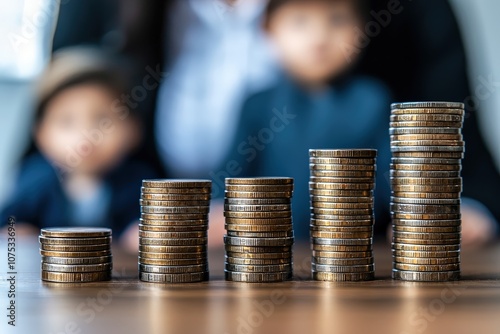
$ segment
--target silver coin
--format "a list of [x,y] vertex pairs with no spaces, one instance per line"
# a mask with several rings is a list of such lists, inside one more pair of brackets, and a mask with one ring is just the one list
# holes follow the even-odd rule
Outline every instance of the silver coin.
[[320,272],[312,272],[312,278],[317,281],[340,282],[347,282],[364,281],[373,280],[375,277],[374,272],[358,273],[342,273]]
[[53,264],[49,263],[41,262],[41,269],[45,271],[56,272],[78,273],[91,272],[108,271],[112,270],[112,262],[106,263],[96,264],[74,265]]
[[464,152],[465,148],[462,146],[391,146],[391,152],[410,152],[421,151],[426,152],[430,151],[435,152]]
[[208,263],[198,265],[178,266],[160,266],[143,264],[139,263],[138,265],[139,269],[139,272],[157,273],[162,274],[178,274],[191,273],[208,272]]
[[268,205],[285,204],[290,205],[292,201],[288,198],[280,198],[258,199],[236,198],[225,198],[225,204],[238,205]]
[[313,255],[312,262],[314,264],[324,265],[343,266],[350,266],[369,265],[373,265],[374,261],[374,257],[358,258],[342,258],[340,259],[336,258],[314,257]]
[[160,283],[191,283],[196,282],[207,281],[209,277],[209,273],[207,272],[192,273],[174,274],[162,274],[156,273],[140,272],[139,275],[140,280],[145,282]]
[[237,272],[229,271],[225,270],[225,279],[229,281],[244,282],[253,283],[276,282],[290,280],[294,274],[290,271],[286,272],[264,273],[255,273]]
[[293,245],[294,241],[294,237],[282,238],[251,238],[233,237],[225,235],[224,238],[224,242],[226,245],[241,246],[261,247],[274,246],[288,246]]
[[424,251],[414,251],[394,250],[393,248],[392,252],[393,256],[407,257],[412,258],[456,258],[460,257],[460,251],[428,251],[430,252]]
[[293,269],[291,263],[287,264],[271,265],[242,265],[226,263],[225,268],[226,271],[236,272],[257,273],[263,273],[284,272],[289,272]]
[[316,202],[337,203],[373,203],[375,198],[370,196],[366,197],[338,197],[328,196],[318,196],[312,195],[310,196],[311,202]]
[[434,205],[414,204],[392,203],[390,206],[391,211],[396,212],[405,213],[428,214],[434,213],[439,214],[443,213],[444,214],[459,214],[461,206],[459,205]]
[[50,264],[69,265],[88,265],[97,264],[108,263],[112,262],[112,255],[108,256],[79,258],[78,257],[74,258],[56,257],[42,256],[40,260],[44,263]]
[[174,207],[150,206],[141,206],[140,211],[141,213],[158,214],[209,214],[210,206],[196,206]]
[[315,149],[309,149],[309,156],[312,157],[338,158],[375,158],[377,155],[377,150],[373,149],[337,149],[333,150]]
[[392,278],[398,280],[412,281],[431,282],[439,282],[448,281],[459,280],[461,275],[459,271],[430,272],[425,272],[405,271],[394,269],[392,271]]
[[423,108],[425,109],[429,108],[452,109],[460,109],[460,110],[465,108],[465,104],[458,102],[406,102],[402,103],[395,103],[391,104],[391,109],[405,109],[412,108],[419,109]]
[[228,211],[249,212],[258,212],[281,211],[290,211],[291,209],[291,205],[289,204],[284,204],[262,205],[241,205],[225,204],[224,209]]
[[397,256],[393,256],[393,261],[396,263],[408,264],[421,265],[438,265],[459,264],[460,262],[460,257],[455,257],[439,258],[435,257],[431,258],[406,257],[395,255]]
[[398,127],[389,129],[389,135],[403,135],[424,134],[462,134],[461,128],[456,128],[434,127]]
[[322,245],[343,246],[356,246],[360,245],[364,246],[373,244],[373,239],[371,238],[345,239],[339,239],[319,238],[311,238],[311,243],[314,245]]
[[312,263],[311,267],[313,272],[320,272],[343,273],[350,273],[369,272],[373,272],[375,267],[374,264],[364,265],[343,266],[327,265]]
[[433,199],[411,198],[407,198],[395,197],[391,196],[391,202],[396,203],[406,204],[421,205],[460,205],[461,203],[461,199]]

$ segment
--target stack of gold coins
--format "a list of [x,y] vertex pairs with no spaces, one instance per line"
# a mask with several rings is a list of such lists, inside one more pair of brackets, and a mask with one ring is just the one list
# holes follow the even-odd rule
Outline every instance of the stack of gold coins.
[[370,149],[350,149],[348,150],[310,150],[310,179],[311,217],[310,230],[312,246],[312,275],[314,280],[329,281],[360,281],[374,279],[374,260],[372,252],[374,217],[374,196],[377,151]]
[[139,229],[139,273],[141,281],[161,283],[187,283],[204,281],[208,280],[209,275],[207,255],[207,244],[208,220],[211,192],[211,180],[166,180],[143,180],[141,191],[141,215]]
[[461,162],[464,152],[464,143],[461,131],[464,117],[464,105],[460,103],[434,102],[423,102],[419,103],[397,103],[392,105],[391,126],[390,130],[392,155],[391,176],[391,184],[392,190],[391,207],[393,227],[393,279],[413,281],[445,281],[458,279],[460,275],[460,251],[461,229],[460,198],[462,189]]
[[105,228],[94,228],[65,227],[61,228],[45,228],[41,230],[41,234],[39,238],[40,243],[41,263],[41,276],[42,280],[47,281],[65,283],[92,282],[102,281],[111,279],[112,265],[111,245],[112,233],[111,229]]
[[226,178],[225,205],[225,218],[227,234],[224,238],[226,252],[225,273],[226,280],[242,282],[277,282],[291,279],[293,274],[292,265],[292,247],[294,242],[292,221],[291,202],[293,187],[293,178]]

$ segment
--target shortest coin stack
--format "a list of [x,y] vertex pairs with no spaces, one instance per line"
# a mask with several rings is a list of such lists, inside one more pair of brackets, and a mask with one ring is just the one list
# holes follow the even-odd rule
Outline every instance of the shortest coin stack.
[[209,277],[207,254],[207,244],[208,220],[211,192],[211,181],[207,180],[143,180],[140,199],[141,211],[141,216],[139,228],[139,272],[140,280],[147,282],[162,283],[188,283],[206,281]]
[[226,252],[225,271],[226,280],[242,282],[277,282],[292,279],[292,248],[294,240],[291,212],[291,200],[293,189],[293,178],[226,178],[225,209],[224,213],[225,217],[227,234],[224,238]]
[[68,227],[66,228],[46,228],[41,230],[41,234],[39,238],[40,243],[41,263],[41,278],[45,281],[65,283],[74,283],[102,281],[111,279],[112,265],[111,245],[112,233],[111,229],[105,228],[88,228]]
[[311,220],[310,229],[312,248],[312,273],[313,279],[323,281],[361,281],[374,279],[374,260],[372,252],[372,243],[374,219],[373,207],[374,203],[373,193],[375,186],[376,160],[377,151],[370,149],[352,149],[348,150],[310,150],[310,176]]

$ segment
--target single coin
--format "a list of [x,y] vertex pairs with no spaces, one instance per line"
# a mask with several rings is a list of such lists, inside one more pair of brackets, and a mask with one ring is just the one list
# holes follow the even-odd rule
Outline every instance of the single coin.
[[260,212],[283,211],[290,211],[291,209],[291,205],[289,204],[285,204],[263,205],[241,205],[225,204],[223,208],[227,211],[244,212]]
[[316,189],[331,190],[372,190],[376,187],[375,186],[374,182],[368,183],[329,183],[313,182],[309,182],[310,191]]
[[112,263],[93,264],[79,265],[73,265],[53,264],[41,262],[41,267],[42,271],[56,272],[75,273],[93,272],[108,271],[112,270]]
[[313,177],[324,178],[328,178],[332,177],[337,178],[368,178],[372,180],[375,176],[375,171],[355,171],[357,170],[349,171],[329,171],[311,169],[311,174]]
[[310,157],[308,161],[312,164],[329,165],[368,165],[375,166],[376,162],[376,159],[372,158],[339,158],[319,157]]
[[143,251],[139,251],[139,257],[145,259],[152,259],[173,260],[175,261],[180,260],[198,261],[196,262],[202,263],[206,261],[206,253],[156,253]]
[[450,239],[413,239],[407,238],[393,237],[392,239],[393,243],[409,244],[416,245],[456,245],[460,244],[460,238]]
[[239,246],[264,247],[271,247],[288,246],[293,245],[294,241],[294,237],[280,238],[252,238],[234,237],[225,235],[224,238],[224,243],[227,245]]
[[181,213],[173,214],[161,214],[145,213],[141,213],[141,216],[140,216],[142,220],[154,221],[163,220],[170,221],[191,220],[189,221],[196,220],[208,220],[208,214],[204,213],[195,213],[185,214]]
[[394,269],[392,271],[392,278],[398,280],[412,281],[433,282],[438,282],[458,280],[460,279],[460,271],[455,271],[433,272],[423,272],[405,271]]
[[391,187],[392,191],[397,192],[436,192],[440,193],[445,192],[462,192],[462,185],[396,185],[392,184]]
[[319,202],[311,201],[311,206],[315,208],[329,209],[352,210],[364,209],[373,210],[374,206],[374,203],[348,203],[326,202]]
[[166,202],[175,201],[210,201],[211,197],[210,193],[206,194],[154,194],[143,193],[140,198],[144,200],[157,201],[168,201]]
[[392,197],[401,199],[405,198],[412,199],[430,199],[437,200],[444,199],[455,200],[459,200],[462,194],[458,193],[439,193],[417,192],[392,192]]
[[160,227],[175,227],[198,226],[207,226],[208,224],[208,216],[207,219],[182,220],[150,220],[142,218],[139,220],[141,224],[145,226]]
[[[263,260],[284,260],[290,262],[292,261],[292,255],[290,248],[288,252],[259,253],[239,252],[226,251],[226,257],[238,259],[242,259]],[[232,246],[235,247],[237,246]],[[227,246],[226,249],[227,251]]]
[[78,238],[56,237],[46,237],[41,235],[39,238],[39,242],[44,244],[57,245],[70,245],[74,246],[79,245],[94,245],[111,244],[111,237],[106,237]]
[[374,272],[354,273],[343,273],[321,272],[313,272],[312,275],[313,280],[322,281],[336,282],[363,281],[373,280],[375,277]]
[[78,252],[70,252],[50,251],[40,250],[40,254],[43,256],[50,257],[74,258],[78,258],[95,257],[110,256],[112,251],[108,250],[100,251]]
[[451,159],[463,159],[464,157],[464,153],[460,152],[393,152],[392,156],[394,157],[405,158],[420,158]]
[[251,238],[281,238],[292,237],[294,236],[293,231],[283,232],[248,232],[234,231],[228,230],[227,233],[228,236],[236,237]]
[[163,232],[186,232],[203,231],[207,231],[208,229],[208,224],[204,225],[196,225],[174,226],[161,226],[149,225],[139,224],[139,231]]
[[390,206],[391,211],[395,212],[404,213],[426,214],[430,214],[434,213],[439,214],[460,214],[460,205],[430,205],[412,204],[392,203]]
[[445,114],[416,114],[404,113],[406,114],[392,115],[390,117],[390,122],[409,122],[413,121],[436,122],[463,122],[463,115]]
[[311,176],[310,179],[311,183],[354,183],[352,184],[366,183],[371,185],[375,182],[374,177],[364,177],[366,178],[360,177],[321,177]]
[[311,196],[317,196],[340,197],[372,197],[375,195],[374,194],[373,190],[344,190],[322,189],[318,189],[310,188],[309,191]]
[[188,254],[189,256],[193,256],[198,255],[198,257],[206,253],[207,251],[207,245],[191,246],[161,246],[149,245],[139,244],[139,250],[143,252],[162,253],[173,253]]
[[347,222],[373,220],[375,216],[371,215],[358,215],[354,216],[338,215],[329,215],[311,214],[311,219],[318,220],[339,221]]
[[141,197],[148,194],[165,195],[172,195],[179,196],[177,195],[188,196],[194,195],[201,196],[210,196],[212,191],[211,187],[199,188],[176,188],[172,187],[172,188],[168,187],[164,188],[165,187],[146,187],[142,186],[141,189]]
[[158,187],[163,188],[204,188],[211,187],[213,181],[207,180],[190,180],[162,179],[155,180],[142,180],[142,187],[149,187],[154,188]]
[[226,198],[224,202],[226,203],[224,204],[237,205],[268,205],[285,204],[290,205],[291,203],[291,199],[289,198],[280,198],[258,199],[236,198]]
[[225,188],[227,192],[228,191],[239,192],[293,192],[293,184],[279,185],[242,185],[238,184],[236,185],[230,184],[226,184]]
[[279,198],[291,198],[293,192],[291,191],[279,191],[275,192],[259,191],[261,192],[253,191],[227,191],[226,189],[225,194],[226,198],[239,198],[256,199]]
[[466,107],[464,103],[456,102],[405,102],[403,103],[395,103],[391,104],[391,110],[396,109],[405,109],[412,108],[418,109],[422,108],[427,109],[435,108],[444,109],[455,109],[462,110]]
[[85,272],[77,273],[59,272],[55,272],[41,270],[41,279],[45,281],[65,283],[77,283],[92,282],[110,280],[111,278],[111,271]]
[[389,135],[402,135],[423,134],[462,134],[461,127],[394,127],[389,129]]
[[97,251],[110,250],[110,244],[94,245],[81,245],[77,246],[67,245],[61,245],[47,244],[43,243],[40,245],[40,249],[49,251],[72,252],[78,252]]
[[460,269],[460,263],[449,264],[439,265],[423,265],[411,264],[399,263],[395,262],[394,264],[393,262],[394,269],[396,269],[406,271],[429,272],[433,272],[454,271],[459,271]]
[[43,237],[62,238],[89,238],[106,237],[110,237],[112,233],[112,230],[108,228],[99,228],[69,227],[56,227],[52,228],[41,228],[41,234]]
[[313,258],[323,258],[342,259],[346,260],[347,259],[351,259],[372,258],[374,254],[370,251],[352,252],[340,252],[332,251],[334,252],[324,251],[317,251],[313,250],[312,252]]
[[311,207],[311,212],[318,215],[330,215],[351,216],[358,216],[369,215],[373,214],[373,208],[369,209],[331,209],[317,208],[313,207],[312,209]]
[[411,226],[397,225],[393,225],[393,231],[398,232],[424,233],[460,233],[461,231],[461,226],[435,227],[419,227]]
[[390,170],[390,178],[396,177],[409,178],[407,177],[416,178],[455,178],[460,177],[460,171],[408,171]]
[[225,185],[289,185],[294,183],[294,179],[289,177],[261,177],[257,178],[225,178]]
[[165,266],[187,266],[204,264],[208,261],[207,260],[206,258],[201,258],[179,259],[165,259],[149,258],[139,257],[139,263],[144,264],[150,265]]
[[291,279],[293,275],[291,271],[286,272],[264,273],[255,273],[239,272],[229,271],[225,270],[225,279],[229,281],[244,282],[253,283],[276,282],[283,281]]
[[263,273],[284,272],[288,272],[292,270],[291,264],[266,265],[244,265],[225,263],[225,270],[228,271],[234,272],[257,273]]
[[229,257],[229,252],[236,253],[289,253],[293,250],[291,246],[243,246],[229,245],[225,244],[225,249]]
[[458,257],[452,258],[453,257],[445,258],[436,258],[438,257],[430,258],[421,258],[394,256],[393,257],[393,261],[397,263],[405,264],[422,265],[431,265],[435,266],[440,265],[455,264],[459,264],[460,262],[460,257]]
[[207,263],[198,265],[178,266],[160,266],[143,264],[139,263],[138,267],[140,272],[154,273],[165,274],[178,274],[191,273],[208,272],[209,268]]
[[206,281],[209,279],[209,273],[207,272],[190,273],[176,274],[166,274],[143,272],[139,272],[139,278],[141,281],[153,283],[190,283]]
[[197,206],[175,207],[149,206],[141,206],[140,211],[141,213],[160,214],[208,214],[210,207],[208,206]]
[[394,219],[416,220],[454,220],[461,219],[461,214],[421,214],[403,213],[399,213],[391,212],[391,217]]
[[401,122],[397,121],[399,122],[390,122],[389,124],[390,128],[398,128],[405,127],[412,128],[419,127],[423,128],[430,127],[437,127],[442,128],[440,127],[449,128],[461,128],[463,124],[461,121],[456,122],[434,121],[411,121]]
[[338,158],[375,158],[377,155],[377,149],[336,149],[332,150],[316,149],[309,149],[309,157],[315,157]]
[[182,239],[174,238],[166,239],[168,238],[151,238],[139,237],[140,244],[146,245],[169,246],[187,246],[206,245],[208,241],[208,237],[194,238],[186,238]]
[[371,238],[374,236],[373,235],[372,231],[368,232],[338,232],[316,231],[310,231],[310,236],[314,238],[340,239],[356,239]]
[[112,256],[91,257],[79,258],[68,258],[56,257],[42,256],[41,259],[42,263],[56,264],[65,265],[88,265],[97,264],[108,263],[112,262]]
[[353,172],[363,172],[374,173],[377,169],[374,161],[373,163],[369,164],[344,164],[322,163],[324,164],[316,163],[310,163],[309,166],[311,171],[318,172],[340,172],[344,171]]
[[248,265],[252,266],[256,265],[260,266],[261,265],[280,265],[287,264],[291,265],[292,261],[291,257],[287,258],[269,259],[261,259],[245,258],[241,258],[225,256],[225,262],[229,264],[240,265]]
[[393,256],[412,258],[459,258],[460,256],[460,251],[414,251],[394,250],[393,248],[392,252]]
[[314,251],[327,252],[371,252],[372,250],[372,245],[356,245],[352,246],[336,245],[325,245],[311,244],[311,248],[314,254]]
[[391,141],[391,142],[398,141],[410,141],[431,140],[441,141],[443,140],[462,141],[463,139],[463,135],[461,134],[412,134],[408,135],[394,135],[390,137]]
[[310,242],[314,245],[318,245],[347,246],[351,246],[370,245],[374,242],[372,238],[363,238],[343,239],[321,238],[317,238],[313,237]]
[[322,203],[334,203],[338,204],[343,203],[349,203],[358,204],[364,203],[373,204],[374,200],[374,197],[344,197],[322,196],[318,196],[312,195],[310,196],[311,202],[317,203],[315,202]]
[[291,217],[281,218],[236,218],[226,217],[225,221],[227,225],[228,224],[249,225],[291,225],[292,223],[292,219]]
[[394,157],[390,159],[393,164],[425,164],[446,165],[457,165],[461,164],[461,159],[445,159],[439,158],[441,159],[435,158],[401,158],[397,157],[397,158]]
[[391,114],[395,115],[402,114],[445,114],[460,115],[464,115],[466,111],[462,108],[463,109],[455,108],[456,109],[450,108],[413,108],[397,109],[397,108],[391,110]]
[[247,212],[225,211],[223,215],[227,218],[233,218],[254,219],[259,219],[264,218],[262,219],[281,218],[286,218],[291,217],[291,211],[289,210],[287,211],[282,211],[260,212]]
[[312,263],[314,264],[334,266],[350,266],[369,265],[373,265],[374,261],[374,257],[356,258],[350,258],[344,259],[346,258],[337,259],[339,258],[317,257],[312,256]]
[[456,165],[451,164],[447,165],[427,164],[422,164],[410,163],[408,164],[391,164],[390,166],[391,170],[395,170],[418,171],[460,171],[462,170],[462,166],[458,164]]
[[310,225],[310,230],[313,231],[317,231],[333,233],[345,232],[350,233],[372,233],[373,231],[373,226],[365,226],[347,227],[325,226],[320,226]]
[[292,232],[293,228],[291,224],[287,225],[251,225],[229,224],[225,224],[225,230],[234,232],[257,233],[266,233],[287,232]]
[[392,222],[394,226],[398,226],[419,227],[457,227],[461,226],[461,219],[451,220],[417,220],[397,219],[393,219]]
[[364,265],[343,266],[329,265],[324,265],[320,264],[312,263],[311,267],[313,272],[320,272],[343,273],[350,273],[369,272],[373,272],[375,268],[374,264]]
[[318,228],[322,228],[326,227],[331,228],[336,227],[336,228],[359,227],[372,227],[374,224],[374,219],[372,216],[371,219],[361,220],[336,220],[314,219],[310,220],[311,226],[317,226]]
[[462,177],[454,178],[411,178],[397,177],[395,178],[390,178],[391,184],[398,185],[462,185]]
[[398,238],[420,239],[431,240],[441,240],[456,239],[460,238],[460,233],[425,233],[401,232],[396,231],[393,235]]
[[144,231],[140,230],[139,233],[139,237],[145,238],[149,238],[172,239],[179,239],[200,238],[207,238],[207,231],[203,231],[181,232],[162,232],[148,231]]
[[421,205],[460,205],[462,200],[458,199],[431,199],[409,198],[405,198],[395,197],[391,196],[391,202],[396,203],[406,204]]
[[395,250],[413,251],[424,252],[443,252],[456,251],[460,251],[460,243],[447,245],[443,245],[445,244],[439,245],[418,245],[412,244],[396,243],[392,243],[392,248]]
[[166,201],[148,200],[140,199],[140,205],[142,206],[163,207],[192,207],[190,206],[197,207],[207,207],[210,205],[209,201]]
[[464,146],[451,146],[447,145],[449,146],[391,146],[391,152],[409,152],[419,151],[445,152],[464,152],[465,150]]

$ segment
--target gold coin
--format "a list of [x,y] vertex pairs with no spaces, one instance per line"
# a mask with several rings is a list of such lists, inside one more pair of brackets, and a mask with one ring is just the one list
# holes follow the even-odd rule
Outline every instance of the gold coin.
[[371,179],[372,181],[375,176],[375,171],[355,171],[357,170],[349,171],[339,171],[319,170],[311,169],[311,176],[318,178],[331,178],[329,177],[338,178],[358,178]]
[[391,141],[391,146],[458,146],[462,147],[465,146],[465,142],[460,140],[415,140],[411,141]]
[[40,245],[40,249],[50,251],[73,252],[78,252],[97,251],[110,250],[110,244],[94,245],[81,245],[79,246],[67,245],[47,244],[43,243]]
[[445,192],[451,193],[449,192],[460,193],[462,190],[462,185],[434,185],[436,186],[428,185],[396,185],[392,184],[391,187],[392,191],[397,192],[436,192],[441,193]]
[[311,176],[309,181],[316,183],[353,183],[357,184],[362,183],[366,183],[372,185],[375,181],[373,177],[364,178],[360,177],[350,177],[352,178],[344,177],[321,177]]
[[205,218],[207,219],[184,220],[150,220],[141,218],[140,221],[141,224],[149,226],[159,226],[157,227],[170,226],[174,227],[176,226],[180,227],[185,226],[204,226],[208,225],[208,217]]
[[40,250],[40,254],[43,256],[50,257],[74,258],[95,257],[109,256],[111,255],[111,251],[110,250],[100,251],[78,252],[70,252],[50,251]]
[[412,226],[398,225],[394,225],[393,227],[393,231],[398,232],[424,233],[460,233],[461,231],[461,226],[449,226],[439,227],[441,226],[433,227],[426,227]]
[[108,228],[102,228],[80,227],[58,227],[54,228],[41,228],[41,235],[45,237],[62,238],[86,238],[107,237],[111,236],[112,230]]
[[324,245],[312,244],[311,247],[313,251],[332,252],[371,252],[372,250],[372,245]]
[[237,198],[225,198],[224,204],[237,205],[268,205],[285,204],[290,205],[291,203],[291,199],[289,198],[269,198],[259,199]]
[[415,251],[395,250],[393,248],[392,252],[393,256],[412,258],[459,258],[460,256],[460,251]]
[[45,281],[58,282],[62,283],[89,282],[103,281],[111,279],[111,271],[102,271],[94,272],[76,273],[54,272],[47,271],[41,270],[41,279]]
[[456,178],[460,177],[460,171],[410,171],[390,170],[390,177],[393,178],[397,177],[400,178]]
[[460,193],[439,193],[419,192],[392,192],[392,196],[394,197],[401,198],[406,198],[427,199],[460,199],[461,196]]
[[235,246],[226,246],[226,257],[241,259],[268,260],[282,260],[291,261],[292,257],[291,249],[287,252],[275,252],[269,253],[265,252],[259,253],[239,252],[227,251],[227,247],[237,247]]
[[262,219],[280,218],[284,218],[291,217],[291,211],[283,211],[261,212],[243,212],[229,211],[225,211],[224,216],[228,218],[234,218],[253,219],[257,219],[264,218]]
[[373,231],[373,226],[359,226],[349,227],[327,226],[320,226],[310,225],[310,231],[332,232],[334,233],[343,232],[353,233],[364,232],[368,232],[371,234]]
[[341,228],[348,227],[365,227],[369,226],[370,227],[374,225],[374,221],[373,216],[371,219],[361,220],[329,220],[315,219],[311,219],[311,225],[321,227],[337,227]]
[[399,122],[390,122],[389,125],[392,128],[398,128],[403,127],[416,128],[414,127],[423,128],[430,127],[457,128],[461,128],[463,124],[461,121],[456,122],[434,121],[411,121],[401,122],[397,121]]
[[391,158],[391,162],[394,164],[424,164],[445,165],[457,165],[461,164],[461,160],[459,159],[446,159],[426,158]]
[[200,272],[177,274],[166,274],[143,272],[139,272],[139,278],[141,281],[153,283],[192,283],[197,282],[208,281],[209,277],[209,272]]
[[206,188],[211,187],[213,181],[207,180],[190,180],[162,179],[155,180],[143,180],[142,183],[143,187],[147,187],[154,188],[158,187],[161,188]]
[[394,269],[395,269],[407,271],[428,272],[432,272],[439,271],[437,272],[448,271],[459,271],[460,269],[460,263],[449,264],[437,265],[426,265],[397,263],[397,262],[393,264]]
[[395,127],[389,129],[389,135],[400,135],[421,134],[461,134],[462,132],[461,127],[405,127]]
[[349,239],[368,238],[372,238],[374,234],[370,231],[371,232],[340,232],[318,231],[311,231],[310,233],[311,237],[316,238],[334,238]]
[[139,255],[141,258],[152,259],[178,260],[184,260],[182,259],[201,261],[206,262],[206,258],[207,254],[205,253],[163,253],[165,252],[156,253],[148,251],[139,251]]
[[112,263],[112,255],[109,256],[96,257],[74,258],[68,258],[54,257],[42,256],[41,259],[42,263],[58,264],[65,265],[86,265],[93,264]]
[[258,192],[254,191],[245,191],[247,192],[239,191],[227,191],[226,189],[225,194],[226,198],[239,198],[256,199],[279,198],[291,198],[293,192],[291,191],[284,191],[272,192],[262,191]]
[[373,190],[345,190],[323,189],[318,189],[310,188],[309,191],[311,196],[316,196],[339,197],[368,197],[373,198],[374,194]]
[[313,280],[321,281],[336,282],[348,282],[363,281],[367,281],[375,279],[374,272],[350,273],[343,273],[321,272],[313,272],[312,274]]
[[289,204],[283,204],[261,205],[241,205],[229,204],[225,204],[223,208],[227,211],[242,212],[260,212],[283,211],[290,211],[291,209],[291,205]]
[[250,265],[246,264],[242,265],[238,264],[225,263],[225,270],[234,272],[255,273],[269,273],[280,272],[291,271],[292,267],[290,263],[270,265]]
[[285,177],[260,177],[258,178],[226,178],[225,181],[226,185],[288,185],[293,184],[294,180],[293,178]]
[[61,245],[70,245],[74,246],[79,245],[94,245],[111,244],[111,237],[106,237],[84,238],[57,238],[51,237],[39,236],[39,242],[44,244]]
[[291,271],[284,272],[264,273],[257,273],[239,272],[229,271],[225,270],[225,279],[228,281],[244,282],[255,283],[274,282],[278,282],[288,280],[290,280],[293,276]]
[[178,196],[177,195],[189,196],[187,195],[203,195],[208,196],[212,193],[211,187],[201,188],[173,188],[151,187],[141,187],[141,195],[143,196],[146,194],[160,194],[164,195],[166,194]]
[[374,264],[362,265],[343,266],[331,265],[324,265],[320,264],[312,263],[312,273],[318,272],[339,273],[358,273],[373,272],[375,268],[374,269]]
[[[207,263],[207,259],[205,258],[176,259],[156,258],[149,257],[147,258],[139,256],[139,263],[142,264],[152,265],[171,266],[182,266],[199,265]],[[152,256],[153,253],[143,253],[149,255],[147,256]],[[163,253],[160,253],[159,256],[163,256]]]
[[394,226],[404,226],[427,227],[434,227],[461,226],[461,221],[460,219],[452,220],[417,220],[397,219],[393,219],[392,222]]
[[420,265],[441,265],[454,264],[458,264],[460,263],[460,259],[459,257],[451,258],[421,258],[394,256],[393,257],[393,261],[397,263],[407,264]]
[[143,264],[139,264],[139,272],[153,273],[164,274],[180,274],[191,273],[208,272],[209,268],[207,263],[198,265],[180,266],[159,266]]
[[412,204],[392,203],[390,207],[391,211],[402,213],[428,214],[460,214],[460,205],[432,205]]
[[257,218],[259,219],[251,218],[236,218],[226,217],[225,220],[226,224],[249,225],[254,225],[258,226],[265,225],[287,225],[291,226],[292,224],[292,219],[291,217],[283,218]]
[[374,254],[370,251],[352,252],[337,252],[317,251],[313,250],[312,252],[312,256],[315,257],[323,258],[342,259],[347,259],[372,258]]
[[172,207],[150,206],[141,206],[140,211],[142,212],[140,213],[162,214],[208,214],[210,207],[208,206],[196,206],[176,207]]
[[358,259],[354,258],[350,259],[341,259],[329,258],[313,257],[312,260],[312,265],[315,266],[319,265],[334,266],[344,267],[349,266],[356,266],[373,265],[374,261],[373,257],[371,258],[362,258]]
[[174,226],[163,226],[147,225],[139,224],[139,230],[142,231],[163,232],[184,232],[203,231],[207,231],[208,229],[208,224],[204,225],[196,225]]
[[230,184],[226,184],[225,189],[231,192],[293,192],[293,184],[279,185],[242,185],[238,184],[236,185]]
[[339,158],[317,157],[310,157],[308,161],[312,164],[329,165],[365,165],[369,165],[374,166],[376,163],[376,159],[372,158]]
[[291,258],[266,259],[241,258],[236,257],[232,257],[226,256],[225,258],[225,262],[230,264],[245,265],[270,265],[287,264],[291,263]]
[[329,183],[313,182],[309,182],[310,191],[311,190],[315,189],[328,190],[365,190],[369,191],[374,189],[376,187],[375,186],[374,182],[368,183]]
[[392,212],[391,215],[393,219],[419,220],[452,220],[461,219],[461,215],[459,214],[424,214],[402,213],[396,213]]
[[[207,252],[207,245],[183,246],[159,246],[143,244],[139,244],[139,250],[144,252],[161,253],[176,253],[180,256],[184,256],[181,254],[190,254],[187,256],[196,257],[200,257]],[[172,256],[173,258],[177,258],[173,255]]]
[[234,231],[228,230],[227,233],[228,236],[236,237],[251,238],[278,238],[293,237],[293,231],[284,231],[262,232],[250,232]]
[[225,245],[230,246],[238,246],[261,247],[276,247],[289,246],[293,245],[294,241],[294,237],[272,238],[252,238],[236,237],[225,235],[224,240]]
[[201,231],[179,232],[166,232],[146,231],[140,230],[139,233],[139,237],[147,238],[176,239],[202,238],[207,238],[207,231]]
[[395,231],[393,235],[395,236],[393,237],[399,238],[406,239],[404,238],[413,239],[436,240],[440,240],[459,239],[460,237],[460,233],[429,233],[431,232],[425,233],[421,232],[417,233],[411,232],[407,232]]
[[396,108],[391,110],[391,114],[397,115],[412,114],[445,114],[460,115],[464,115],[465,113],[464,109],[462,108],[414,108],[396,109]]
[[415,121],[434,122],[463,122],[463,115],[445,114],[416,114],[404,113],[406,114],[392,115],[390,117],[390,122],[411,122]]
[[182,239],[174,238],[176,239],[158,238],[148,238],[140,237],[139,240],[140,244],[147,245],[170,246],[186,246],[207,245],[208,237],[194,238],[186,238]]
[[320,203],[346,203],[346,204],[350,203],[354,204],[358,203],[371,204],[374,202],[374,197],[343,197],[323,196],[319,196],[311,195],[310,198],[311,198],[311,202]]
[[339,215],[329,215],[311,214],[311,220],[329,221],[344,222],[353,222],[366,221],[368,220],[373,221],[374,217],[373,215],[357,215],[353,216]]
[[460,240],[459,238],[453,239],[411,239],[407,238],[393,237],[392,239],[394,243],[408,244],[417,245],[453,245],[460,244]]
[[311,212],[318,215],[330,215],[351,216],[358,216],[369,215],[373,214],[373,209],[331,209],[317,208],[313,208],[312,207]]
[[461,152],[393,152],[393,157],[404,158],[404,157],[409,158],[435,158],[456,159],[463,159],[465,155]]
[[374,173],[377,169],[375,163],[369,164],[328,164],[310,163],[309,166],[311,171],[318,172],[365,172],[369,173],[372,172]]
[[141,213],[141,219],[147,221],[156,221],[160,220],[173,221],[178,221],[187,220],[191,221],[196,220],[208,220],[208,214],[199,213],[181,214],[183,213],[171,214],[161,214],[145,213]]
[[314,208],[335,209],[369,209],[373,210],[373,203],[347,203],[325,202],[318,202],[312,201],[311,204]]
[[411,251],[424,252],[443,252],[456,251],[460,251],[460,243],[455,244],[451,244],[425,245],[410,244],[398,243],[392,243],[392,249],[395,250]]
[[173,201],[210,201],[212,195],[208,194],[185,194],[187,195],[179,194],[150,194],[146,193],[141,195],[141,199],[145,200],[156,201],[164,201],[168,202]]
[[229,224],[225,224],[225,229],[228,231],[232,231],[257,233],[278,232],[292,232],[292,225],[249,225]]
[[396,170],[419,171],[461,171],[463,166],[459,165],[444,165],[424,164],[391,164],[390,166],[392,170]]
[[291,253],[293,247],[289,246],[247,246],[229,245],[225,245],[226,252],[237,253]]
[[148,200],[140,199],[140,204],[141,206],[166,207],[191,207],[189,206],[198,207],[206,207],[210,205],[209,201],[166,201]]

